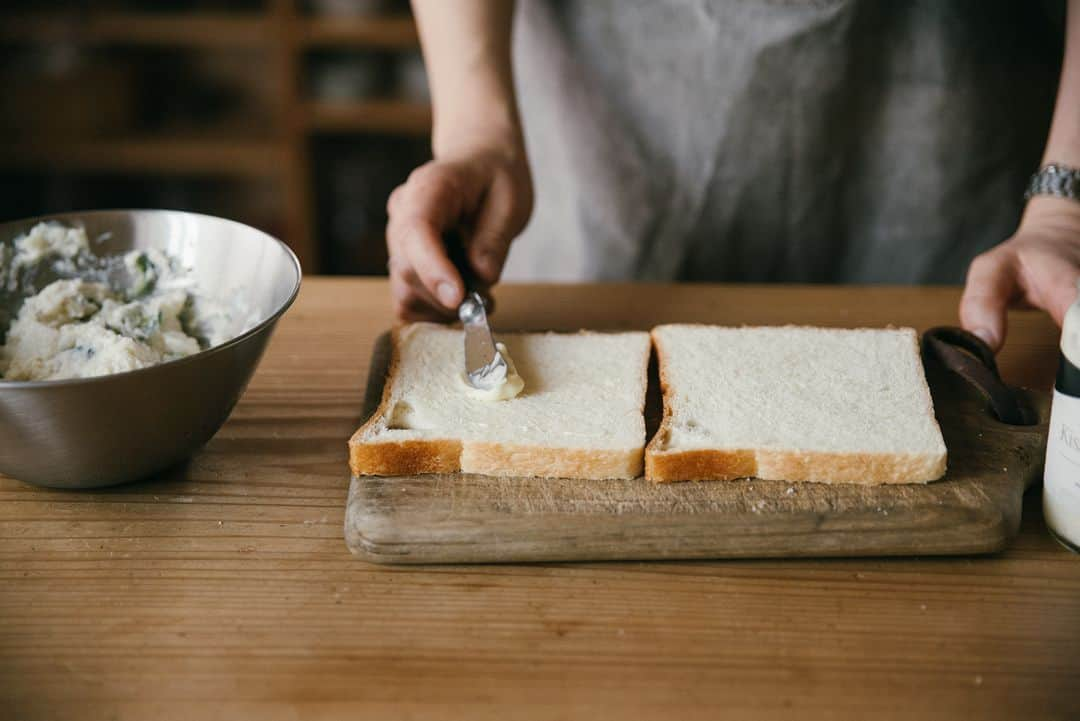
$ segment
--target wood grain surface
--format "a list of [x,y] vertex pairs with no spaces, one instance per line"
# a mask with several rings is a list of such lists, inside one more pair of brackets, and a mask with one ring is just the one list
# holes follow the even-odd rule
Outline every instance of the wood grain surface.
[[[880,486],[836,485],[745,479],[726,482],[654,484],[643,479],[584,482],[578,479],[514,477],[500,478],[458,473],[387,477],[352,477],[347,504],[344,534],[350,549],[365,560],[382,563],[451,563],[959,554],[1002,551],[1019,528],[1023,494],[1042,467],[1049,410],[1048,395],[1028,392],[1027,403],[1041,420],[1034,426],[1012,426],[996,421],[979,391],[931,359],[926,372],[949,455],[947,475],[936,483]],[[364,400],[365,417],[375,411],[381,400],[392,351],[388,333],[376,341]],[[646,414],[649,437],[657,430],[662,410],[655,363],[651,368]]]
[[[310,279],[281,327],[250,389],[220,434],[187,465],[159,478],[99,493],[48,491],[0,478],[0,718],[11,719],[606,719],[871,719],[1076,719],[1080,669],[1080,559],[1057,546],[1044,531],[1037,494],[1026,497],[1021,533],[1006,553],[987,557],[559,564],[512,566],[386,567],[363,563],[349,555],[342,537],[347,480],[345,440],[358,423],[367,362],[375,339],[390,323],[387,287],[380,281]],[[613,285],[501,288],[496,324],[520,328],[635,327],[664,321],[801,322],[840,326],[908,324],[921,328],[955,321],[957,289],[831,288]],[[1014,313],[1001,365],[1010,382],[1048,388],[1056,365],[1056,329],[1041,315]]]

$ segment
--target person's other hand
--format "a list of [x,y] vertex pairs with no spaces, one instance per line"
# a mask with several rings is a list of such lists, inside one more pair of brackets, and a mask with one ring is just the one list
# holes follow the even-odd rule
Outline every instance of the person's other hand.
[[1077,281],[1080,276],[1080,202],[1047,196],[1037,196],[1030,201],[1019,228],[1011,238],[975,258],[970,266],[959,310],[962,326],[982,338],[996,351],[1002,347],[1006,333],[1006,310],[1011,307],[1034,307],[1047,311],[1060,327],[1066,311],[1077,295]]
[[455,226],[461,229],[467,248],[467,258],[478,280],[487,287],[498,281],[512,240],[525,227],[532,210],[533,194],[529,169],[523,153],[484,150],[431,161],[413,171],[404,184],[395,189],[389,197],[387,238],[391,289],[397,316],[406,321],[428,320],[445,321],[456,318],[456,309],[464,297],[463,281],[446,254],[442,238],[443,231]]

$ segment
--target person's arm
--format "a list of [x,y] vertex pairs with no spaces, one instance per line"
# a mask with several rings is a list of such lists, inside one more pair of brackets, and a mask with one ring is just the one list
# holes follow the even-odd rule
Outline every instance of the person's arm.
[[498,280],[510,243],[526,224],[532,208],[532,186],[517,109],[511,69],[511,30],[514,8],[513,0],[413,0],[412,4],[419,31],[431,90],[433,108],[432,161],[416,169],[389,197],[387,238],[392,292],[398,317],[410,320],[451,318],[464,293],[463,282],[444,252],[441,237],[444,230],[456,226],[465,234],[469,261],[481,281],[489,285]]
[[[1080,275],[1080,202],[1048,196],[1035,196],[1028,202],[1020,224],[1014,236],[998,246],[976,257],[970,267],[960,309],[960,318],[964,327],[980,336],[997,350],[1005,340],[1007,307],[1028,305],[1043,309],[1060,325],[1067,309],[1076,296],[1076,282]],[[1066,46],[1054,115],[1043,159],[1044,164],[1054,163],[1080,169],[1080,0],[1069,0],[1066,25]]]

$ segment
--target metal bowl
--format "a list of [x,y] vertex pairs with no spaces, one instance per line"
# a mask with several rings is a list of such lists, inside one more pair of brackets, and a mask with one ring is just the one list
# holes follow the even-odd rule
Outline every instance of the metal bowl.
[[233,221],[193,213],[153,210],[69,213],[0,224],[0,242],[7,242],[45,219],[84,226],[91,241],[91,249],[100,256],[140,248],[157,248],[176,258],[192,271],[198,293],[215,300],[242,298],[259,322],[228,342],[189,357],[130,372],[85,379],[30,382],[0,380],[0,473],[37,485],[62,488],[93,488],[136,480],[162,470],[190,456],[217,432],[242,394],[257,365],[278,319],[294,301],[302,278],[297,258],[282,242],[258,230]]

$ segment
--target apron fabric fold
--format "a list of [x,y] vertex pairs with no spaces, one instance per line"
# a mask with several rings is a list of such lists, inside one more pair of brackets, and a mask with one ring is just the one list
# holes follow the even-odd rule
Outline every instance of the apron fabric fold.
[[1001,0],[519,0],[514,32],[514,67],[536,193],[534,216],[512,248],[503,277],[509,280],[583,281],[617,279],[890,283],[961,283],[971,257],[1010,236],[1020,216],[1026,179],[1038,166],[1052,111],[1062,51],[1062,2],[1018,3]]

